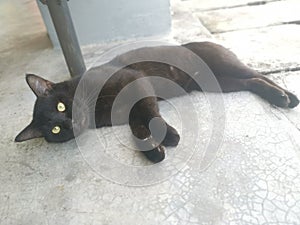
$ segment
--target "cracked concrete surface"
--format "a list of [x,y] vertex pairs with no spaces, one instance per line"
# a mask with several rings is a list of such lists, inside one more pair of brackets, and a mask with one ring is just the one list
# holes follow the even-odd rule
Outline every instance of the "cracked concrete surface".
[[[177,173],[163,182],[147,186],[134,187],[116,184],[101,176],[91,168],[84,159],[75,141],[59,144],[50,144],[41,139],[15,144],[13,140],[16,134],[30,121],[35,98],[25,83],[24,72],[30,72],[40,74],[54,81],[68,80],[68,72],[60,51],[52,49],[34,1],[14,1],[0,2],[0,23],[2,28],[0,43],[0,100],[2,108],[0,112],[0,126],[2,133],[0,144],[0,225],[59,224],[148,224],[179,225],[202,224],[300,224],[300,107],[290,110],[275,108],[251,93],[244,92],[223,94],[226,115],[224,135],[220,148],[210,158],[205,158],[203,154],[204,148],[199,148]],[[160,38],[166,40],[171,39],[181,42],[209,39],[219,42],[232,49],[247,63],[260,71],[265,72],[299,67],[300,32],[297,25],[284,25],[223,33],[213,35],[196,19],[199,13],[218,7],[237,7],[253,1],[199,1],[194,0],[180,1],[172,1],[173,19],[173,30],[171,36]],[[194,102],[199,116],[199,132],[203,146],[209,140],[211,129],[209,106],[203,93],[192,93],[191,95],[170,100],[172,104],[160,103],[162,114],[171,124],[180,129],[176,113],[171,106],[184,107],[189,98]],[[128,164],[144,166],[149,165],[140,155],[113,141],[112,128],[104,128],[97,131],[105,138],[111,154],[119,161]],[[271,73],[269,76],[275,81],[300,96],[300,71]],[[89,67],[102,52],[117,44],[113,43],[108,45],[86,46],[83,50],[86,61]],[[128,126],[119,126],[118,135],[124,138],[128,137]],[[170,159],[176,150],[169,148],[167,153]]]
[[267,4],[260,5],[248,7],[247,5],[243,7],[237,7],[228,9],[210,10],[205,12],[201,12],[197,14],[204,25],[213,33],[220,33],[237,30],[251,29],[255,28],[271,26],[283,24],[287,23],[291,23],[298,20],[299,18],[297,11],[298,11],[299,3],[297,0],[288,0],[282,1],[271,2]]

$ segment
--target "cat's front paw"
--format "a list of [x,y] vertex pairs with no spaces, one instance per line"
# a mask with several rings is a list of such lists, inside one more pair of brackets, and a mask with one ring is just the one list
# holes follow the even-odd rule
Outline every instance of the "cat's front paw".
[[161,145],[160,145],[154,149],[148,151],[144,151],[142,152],[148,159],[154,163],[156,163],[160,162],[165,159],[165,148]]
[[163,141],[162,140],[162,145],[167,146],[177,146],[180,140],[180,136],[175,128],[174,128],[169,125],[166,126],[168,126],[167,128],[167,132],[165,137]]

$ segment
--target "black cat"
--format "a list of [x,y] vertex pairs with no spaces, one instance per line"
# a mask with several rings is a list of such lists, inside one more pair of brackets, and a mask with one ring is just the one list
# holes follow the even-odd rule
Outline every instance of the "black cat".
[[[276,106],[292,108],[299,104],[298,98],[293,94],[277,85],[273,82],[240,62],[235,54],[221,46],[210,42],[200,42],[196,43],[190,43],[180,46],[164,46],[143,48],[131,51],[116,57],[110,62],[87,71],[88,75],[97,75],[97,82],[91,82],[86,90],[93,90],[98,84],[107,80],[97,97],[95,107],[90,107],[88,102],[74,102],[74,95],[81,78],[77,77],[60,83],[53,83],[35,75],[26,75],[26,81],[37,97],[34,109],[32,122],[16,137],[15,141],[19,142],[38,137],[43,137],[49,142],[63,142],[74,138],[74,129],[81,131],[90,126],[91,122],[90,114],[92,109],[95,114],[96,127],[111,126],[111,110],[116,95],[127,85],[140,78],[155,76],[162,77],[178,83],[187,93],[194,90],[203,91],[219,91],[212,88],[202,89],[194,79],[181,69],[163,62],[155,62],[147,59],[158,57],[162,59],[170,57],[185,65],[191,64],[193,54],[195,54],[205,62],[213,73],[218,82],[222,92],[251,91]],[[134,136],[141,140],[138,144],[140,148],[154,146],[150,151],[142,151],[150,161],[158,162],[165,158],[164,146],[176,146],[180,138],[176,130],[164,121],[159,112],[157,101],[161,99],[153,95],[159,88],[163,89],[145,79],[131,88],[131,92],[146,97],[138,101],[131,109],[129,116],[129,124]],[[149,121],[154,118],[158,118],[158,127],[163,124],[167,130],[164,139],[158,143],[154,135],[149,131]],[[72,104],[79,104],[83,110],[76,115],[72,114]],[[113,77],[107,75],[120,66],[124,68],[115,71]],[[140,62],[131,62],[132,58],[145,59]],[[178,94],[171,91],[168,97],[173,97]],[[201,76],[201,71],[195,75]]]

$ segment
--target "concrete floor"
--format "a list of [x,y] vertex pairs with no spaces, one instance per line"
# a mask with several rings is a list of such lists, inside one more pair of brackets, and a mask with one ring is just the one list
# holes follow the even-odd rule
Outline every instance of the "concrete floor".
[[[34,1],[5,0],[0,2],[0,79],[0,100],[2,109],[0,113],[0,127],[3,132],[0,141],[0,225],[64,224],[145,224],[171,224],[300,224],[300,107],[290,110],[276,108],[250,93],[235,93],[220,95],[196,93],[160,104],[162,113],[168,121],[178,129],[184,138],[177,149],[168,149],[168,160],[158,165],[151,165],[138,154],[115,140],[115,135],[130,145],[128,126],[108,128],[98,130],[99,140],[106,148],[97,149],[119,164],[114,164],[99,158],[97,152],[89,158],[91,152],[87,152],[73,141],[61,144],[50,144],[41,139],[32,140],[25,143],[13,143],[14,137],[30,121],[35,98],[25,83],[24,73],[35,73],[57,82],[68,79],[68,72],[60,51],[52,49]],[[300,96],[300,28],[295,21],[300,21],[300,15],[291,11],[300,7],[298,1],[267,1],[266,5],[249,6],[245,4],[254,1],[232,0],[204,1],[194,0],[178,1],[172,0],[173,28],[170,36],[155,39],[182,42],[208,39],[219,42],[232,49],[248,64],[265,73],[277,82]],[[198,120],[198,145],[191,145],[189,141],[193,134],[187,125],[179,122],[177,112],[187,112],[189,99],[193,104]],[[83,52],[88,68],[107,59],[101,58],[101,53],[120,43],[112,43],[107,45],[85,46]],[[219,126],[213,127],[212,115],[206,98],[210,97],[223,96],[225,109],[218,121]],[[209,142],[219,144],[219,148],[207,148]],[[183,156],[183,161],[178,160],[177,155]],[[219,132],[217,137],[213,135],[215,131]],[[277,14],[275,10],[283,9]]]

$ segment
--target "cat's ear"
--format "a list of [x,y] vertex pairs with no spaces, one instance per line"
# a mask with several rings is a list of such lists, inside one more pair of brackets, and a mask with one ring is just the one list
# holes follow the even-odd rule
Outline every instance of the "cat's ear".
[[15,139],[16,142],[22,142],[31,139],[41,137],[43,136],[41,131],[37,128],[33,122],[30,123],[30,124],[17,135]]
[[48,95],[50,90],[51,90],[54,83],[45,79],[42,78],[36,75],[32,74],[26,74],[26,80],[29,86],[35,94],[37,97],[42,96],[46,96]]

